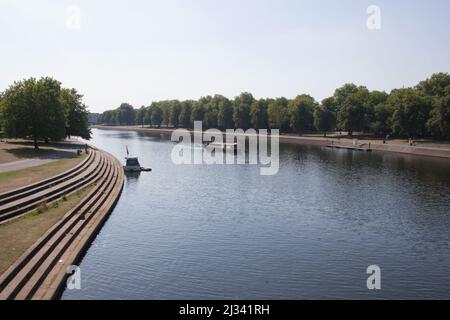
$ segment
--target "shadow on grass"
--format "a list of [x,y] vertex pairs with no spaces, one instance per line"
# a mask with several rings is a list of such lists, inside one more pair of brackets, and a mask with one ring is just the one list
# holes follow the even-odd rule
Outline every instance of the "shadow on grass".
[[73,158],[77,157],[76,151],[62,150],[54,150],[42,149],[36,150],[32,148],[26,147],[19,147],[17,148],[4,150],[4,152],[11,154],[20,159],[60,159]]
[[[39,144],[39,148],[58,148],[71,149],[75,150],[77,149],[84,148],[84,144],[80,142],[75,142],[71,143],[62,141],[60,142],[50,142],[46,143],[43,141],[39,141],[38,146]],[[27,147],[33,147],[34,149],[34,142],[30,140],[12,140],[6,139],[5,143],[6,142],[10,145],[15,145]]]

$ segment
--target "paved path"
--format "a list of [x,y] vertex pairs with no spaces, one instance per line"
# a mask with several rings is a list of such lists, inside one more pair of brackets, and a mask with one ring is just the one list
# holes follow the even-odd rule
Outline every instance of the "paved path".
[[[70,157],[69,153],[68,155],[49,154],[49,155],[38,157],[40,158],[33,158],[14,161],[0,164],[0,173],[19,170],[31,167],[33,167],[42,165],[55,161],[68,158]],[[72,150],[74,156],[77,152]],[[63,151],[68,151],[67,149]]]
[[0,173],[5,172],[11,171],[15,171],[31,167],[39,166],[53,161],[57,161],[54,159],[23,159],[25,160],[20,160],[12,162],[1,164],[0,165]]

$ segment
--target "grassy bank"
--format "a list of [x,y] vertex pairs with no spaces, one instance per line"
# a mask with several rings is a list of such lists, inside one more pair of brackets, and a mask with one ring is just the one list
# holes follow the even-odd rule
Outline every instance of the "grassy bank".
[[43,205],[41,207],[27,215],[0,226],[0,275],[13,263],[51,227],[67,213],[70,209],[74,207],[92,190],[93,185],[68,196],[65,198],[47,207]]
[[5,144],[3,143],[0,150],[0,163],[6,163],[20,160],[25,159],[33,158],[37,158],[50,155],[53,153],[53,150],[45,149],[34,150],[33,148],[26,147],[8,148],[4,148]]
[[50,143],[42,145],[37,151],[34,147],[30,141],[18,139],[9,139],[8,142],[0,141],[0,164],[8,163],[20,160],[27,159],[36,159],[45,158],[51,156],[63,158],[69,158],[73,156],[67,152],[67,147],[65,147],[60,143]]
[[86,158],[84,152],[80,157],[59,160],[42,165],[23,169],[15,171],[11,171],[0,173],[0,193],[8,191],[23,186],[37,182],[62,173],[74,167]]

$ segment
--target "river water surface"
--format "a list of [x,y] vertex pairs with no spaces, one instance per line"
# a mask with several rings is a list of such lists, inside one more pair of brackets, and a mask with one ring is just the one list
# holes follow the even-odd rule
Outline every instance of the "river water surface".
[[[115,209],[81,262],[81,290],[65,290],[62,299],[318,299],[343,298],[360,299],[383,298],[450,298],[450,161],[384,153],[359,153],[343,150],[330,150],[322,147],[282,145],[280,149],[280,170],[276,176],[261,176],[258,167],[246,165],[173,165],[170,156],[174,143],[164,137],[135,132],[94,129],[92,144],[113,154],[123,161],[127,145],[132,154],[138,156],[142,166],[153,168],[153,172],[127,177],[122,195]],[[376,264],[381,268],[381,291],[367,290],[367,266]]]

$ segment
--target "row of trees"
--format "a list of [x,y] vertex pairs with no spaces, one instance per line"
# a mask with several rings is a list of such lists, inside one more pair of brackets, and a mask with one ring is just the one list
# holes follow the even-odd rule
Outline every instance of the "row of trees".
[[57,141],[63,139],[68,136],[79,136],[86,139],[90,139],[91,133],[89,128],[88,119],[89,113],[85,105],[82,101],[83,96],[74,89],[63,88],[60,82],[49,77],[45,77],[38,80],[34,78],[27,79],[22,81],[16,82],[0,94],[0,125],[2,129],[8,137],[19,138],[31,138],[34,142],[35,148],[38,149],[38,140],[43,140],[47,142],[51,140]]
[[134,109],[131,105],[124,103],[117,109],[104,112],[99,119],[100,123],[112,125],[149,125],[158,127],[165,126],[192,128],[194,121],[203,121],[204,127],[224,129],[232,128],[279,129],[283,132],[303,133],[316,131],[325,132],[335,130],[348,131],[351,136],[354,132],[364,132],[381,136],[392,134],[403,137],[433,137],[439,139],[450,139],[450,75],[446,73],[439,73],[411,88],[395,89],[389,93],[369,90],[365,87],[352,84],[346,84],[335,91],[334,95],[319,103],[309,95],[300,95],[291,100],[285,98],[267,99],[256,99],[249,93],[243,93],[231,100],[221,95],[203,97],[196,101],[189,100],[185,101],[171,100],[154,102],[148,107]]

